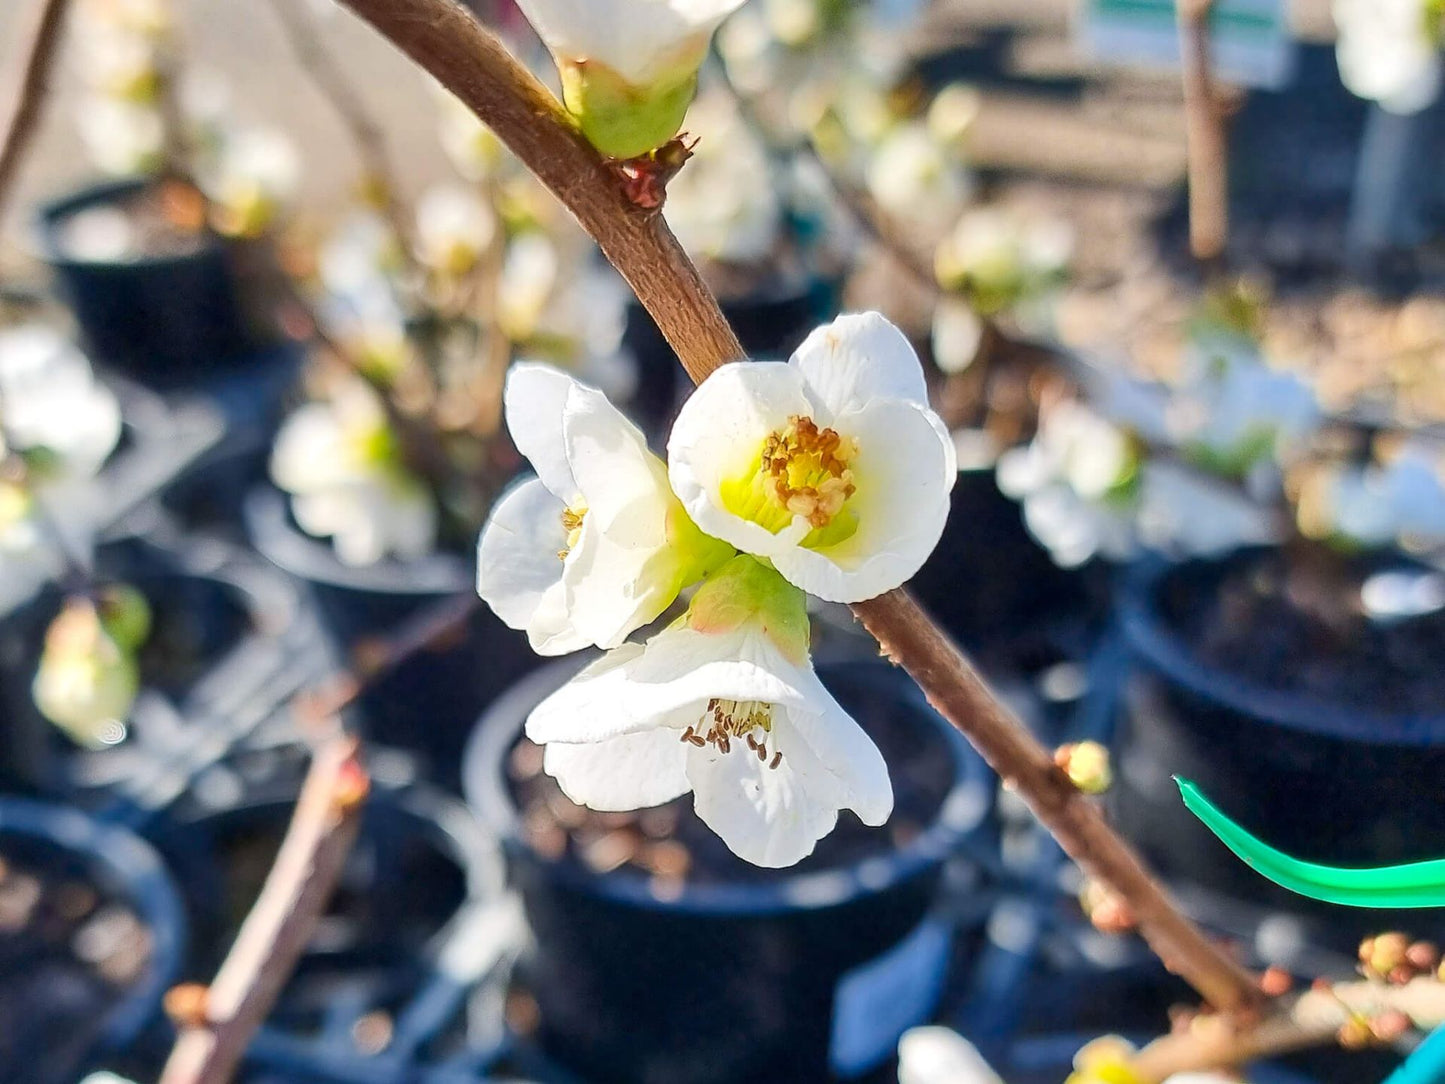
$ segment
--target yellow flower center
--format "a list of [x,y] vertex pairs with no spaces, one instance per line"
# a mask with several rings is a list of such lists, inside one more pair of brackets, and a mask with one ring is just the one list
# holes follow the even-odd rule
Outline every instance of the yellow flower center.
[[558,551],[558,560],[565,560],[571,551],[579,542],[588,507],[587,501],[579,494],[561,513],[561,521],[563,528],[567,533],[566,546]]
[[737,738],[744,739],[749,749],[771,769],[776,769],[782,761],[783,754],[778,750],[769,755],[766,743],[771,732],[773,707],[770,703],[712,698],[709,703],[697,727],[689,726],[679,740],[701,748],[711,744],[723,754],[730,754],[732,739]]
[[730,512],[752,521],[775,534],[791,525],[796,517],[804,517],[813,529],[801,544],[812,547],[840,542],[856,532],[856,516],[845,507],[857,488],[851,464],[858,455],[858,443],[830,428],[820,428],[810,417],[790,416],[787,426],[769,434],[747,470],[721,487],[722,503]]

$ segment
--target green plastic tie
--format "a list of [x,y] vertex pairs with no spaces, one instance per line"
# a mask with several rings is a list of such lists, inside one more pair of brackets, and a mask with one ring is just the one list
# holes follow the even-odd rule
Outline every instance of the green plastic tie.
[[1213,805],[1193,782],[1175,777],[1186,806],[1238,857],[1267,879],[1295,893],[1326,902],[1358,908],[1424,908],[1445,906],[1445,858],[1377,868],[1342,868],[1298,860],[1256,838]]

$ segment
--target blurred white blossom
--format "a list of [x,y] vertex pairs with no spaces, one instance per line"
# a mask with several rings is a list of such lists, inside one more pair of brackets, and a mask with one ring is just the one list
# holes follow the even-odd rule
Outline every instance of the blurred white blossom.
[[885,137],[874,153],[867,169],[867,189],[882,210],[905,227],[922,234],[934,235],[957,218],[974,190],[971,176],[951,151],[941,146],[932,136],[923,122],[903,123]]
[[1416,113],[1437,98],[1441,82],[1441,11],[1429,0],[1334,0],[1333,11],[1338,32],[1337,55],[1342,81],[1357,96],[1378,102],[1385,111],[1401,114]]

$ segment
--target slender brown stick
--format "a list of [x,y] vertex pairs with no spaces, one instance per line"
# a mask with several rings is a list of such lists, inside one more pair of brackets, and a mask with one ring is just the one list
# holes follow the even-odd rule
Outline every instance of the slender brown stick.
[[354,739],[337,735],[317,750],[280,850],[260,894],[210,988],[181,987],[174,990],[167,1004],[181,1032],[160,1079],[160,1084],[224,1084],[232,1078],[252,1036],[273,1007],[301,955],[339,879],[358,831],[367,782]]
[[1399,986],[1369,980],[1341,983],[1280,998],[1272,1003],[1267,1014],[1252,1026],[1241,1028],[1225,1017],[1198,1017],[1187,1030],[1161,1038],[1145,1047],[1129,1065],[1141,1084],[1159,1084],[1173,1075],[1193,1071],[1232,1068],[1260,1058],[1333,1042],[1343,1026],[1355,1021],[1369,1023],[1386,1014],[1402,1013],[1417,1030],[1431,1031],[1445,1023],[1445,985],[1431,977],[1421,977]]
[[[569,208],[633,287],[695,381],[702,381],[718,366],[744,354],[710,292],[660,217],[645,214],[629,203],[603,160],[576,131],[551,95],[456,0],[342,0],[465,102]],[[889,656],[905,667],[943,714],[978,746],[1004,779],[1014,785],[1072,855],[1134,907],[1144,935],[1162,958],[1218,1009],[1237,1009],[1254,1003],[1259,995],[1249,975],[1209,940],[1170,901],[1126,843],[1110,830],[1097,808],[1077,793],[1048,755],[1009,714],[956,649],[905,592],[896,591],[855,608]]]
[[369,180],[379,185],[380,207],[407,261],[412,259],[410,215],[401,200],[398,180],[383,132],[361,104],[355,89],[320,39],[313,16],[304,5],[288,0],[272,0],[271,5],[286,34],[293,53],[318,90],[328,101],[350,134]]
[[12,104],[0,133],[0,217],[39,121],[49,85],[49,78],[59,46],[70,0],[37,0],[33,29],[25,39],[18,79],[6,97]]
[[1228,227],[1228,159],[1224,117],[1214,86],[1208,23],[1214,0],[1175,0],[1181,49],[1188,163],[1190,245],[1194,257],[1206,265],[1216,263],[1224,253]]

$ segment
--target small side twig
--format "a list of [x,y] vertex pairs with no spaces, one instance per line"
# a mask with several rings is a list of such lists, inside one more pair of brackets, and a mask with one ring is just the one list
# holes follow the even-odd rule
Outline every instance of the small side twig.
[[1223,258],[1228,232],[1228,154],[1224,116],[1214,84],[1208,22],[1215,0],[1175,0],[1181,49],[1188,165],[1190,247],[1194,257],[1209,268]]
[[64,23],[71,0],[38,0],[33,28],[25,40],[18,80],[6,97],[12,105],[0,131],[0,217],[39,122],[49,87],[50,76],[63,34]]
[[271,0],[271,6],[283,28],[296,59],[318,90],[327,100],[350,134],[368,179],[380,187],[380,207],[408,264],[412,258],[410,215],[401,200],[399,182],[382,130],[365,109],[355,88],[321,41],[312,14],[293,0]]
[[166,1005],[178,1028],[179,1036],[160,1078],[160,1084],[224,1084],[232,1078],[251,1039],[275,1003],[306,946],[339,879],[358,832],[368,780],[355,739],[337,734],[317,749],[284,840],[263,889],[210,988],[183,986],[172,990]]

